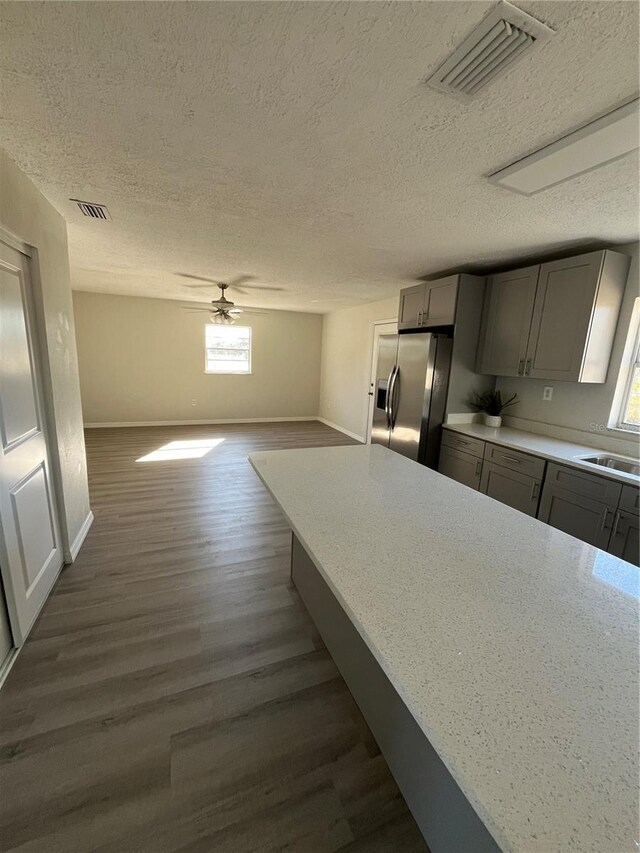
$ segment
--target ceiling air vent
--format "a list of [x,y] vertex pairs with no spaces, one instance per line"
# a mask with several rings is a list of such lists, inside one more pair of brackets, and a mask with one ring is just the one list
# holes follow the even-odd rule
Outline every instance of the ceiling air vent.
[[74,199],[69,199],[76,204],[84,216],[95,219],[106,221],[111,221],[111,217],[105,205]]
[[433,87],[446,92],[467,98],[476,95],[483,87],[515,61],[536,46],[545,42],[555,33],[549,27],[507,2],[502,0],[439,69],[426,81]]

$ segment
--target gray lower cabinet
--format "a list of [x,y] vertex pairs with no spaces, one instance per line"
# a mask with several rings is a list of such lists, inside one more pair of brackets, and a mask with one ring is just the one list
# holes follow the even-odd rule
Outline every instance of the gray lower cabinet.
[[485,460],[483,466],[480,487],[481,492],[528,515],[535,517],[540,495],[541,480],[519,471],[515,471]]
[[608,549],[608,552],[637,566],[640,565],[640,525],[638,515],[632,514],[622,510],[617,510]]
[[622,486],[616,482],[567,467],[549,464],[538,515],[540,520],[594,546],[607,550]]
[[438,471],[443,474],[471,488],[478,490],[482,468],[482,459],[458,449],[442,445],[440,454]]
[[608,551],[613,554],[637,566],[640,565],[640,526],[639,522],[640,504],[640,493],[637,487],[630,486],[623,486],[618,508],[615,515]]

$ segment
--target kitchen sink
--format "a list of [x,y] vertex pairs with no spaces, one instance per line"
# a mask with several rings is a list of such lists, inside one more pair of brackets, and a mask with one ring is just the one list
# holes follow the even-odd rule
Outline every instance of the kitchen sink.
[[582,461],[605,468],[611,469],[633,475],[640,478],[640,464],[638,461],[624,457],[610,454],[599,455],[580,457]]

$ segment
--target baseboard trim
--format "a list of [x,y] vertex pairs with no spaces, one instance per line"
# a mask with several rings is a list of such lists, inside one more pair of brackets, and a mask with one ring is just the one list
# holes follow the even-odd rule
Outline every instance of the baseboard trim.
[[4,661],[0,666],[0,687],[1,689],[18,656],[19,652],[22,647],[13,647],[10,651]]
[[171,420],[142,421],[128,422],[89,422],[84,424],[84,429],[135,427],[170,426],[210,425],[288,422],[305,422],[323,420],[317,416],[295,416],[285,417],[217,419]]
[[87,516],[74,540],[70,546],[69,553],[65,555],[65,562],[70,563],[74,562],[89,531],[94,520],[94,514],[90,511]]
[[366,438],[351,431],[346,429],[341,426],[322,417],[315,418],[322,423],[362,443],[366,443]]

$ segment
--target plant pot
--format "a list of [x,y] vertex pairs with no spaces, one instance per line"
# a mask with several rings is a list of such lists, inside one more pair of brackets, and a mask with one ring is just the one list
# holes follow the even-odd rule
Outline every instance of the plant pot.
[[493,415],[485,414],[484,417],[486,426],[494,428],[498,428],[501,427],[502,417]]

